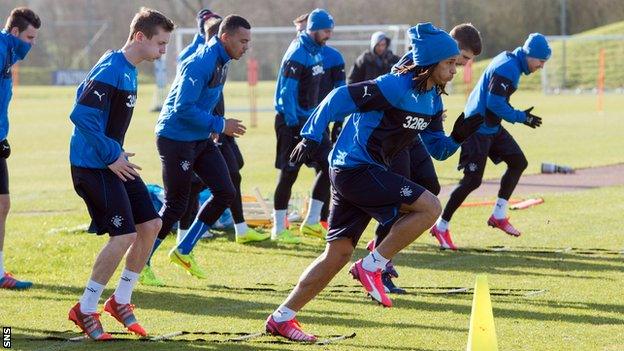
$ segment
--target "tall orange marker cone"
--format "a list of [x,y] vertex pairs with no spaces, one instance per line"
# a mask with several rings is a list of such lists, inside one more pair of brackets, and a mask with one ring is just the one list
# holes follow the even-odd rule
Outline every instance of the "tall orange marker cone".
[[488,284],[486,275],[477,275],[476,280],[471,314],[469,334],[468,337],[467,351],[498,351],[496,334]]

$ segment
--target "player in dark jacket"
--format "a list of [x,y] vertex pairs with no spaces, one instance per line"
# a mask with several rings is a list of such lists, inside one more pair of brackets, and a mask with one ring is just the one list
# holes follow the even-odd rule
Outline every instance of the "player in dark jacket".
[[347,82],[350,84],[373,79],[390,72],[393,66],[398,62],[399,58],[390,49],[390,45],[391,41],[384,32],[379,31],[372,34],[370,41],[370,48],[361,54],[356,60],[348,76]]

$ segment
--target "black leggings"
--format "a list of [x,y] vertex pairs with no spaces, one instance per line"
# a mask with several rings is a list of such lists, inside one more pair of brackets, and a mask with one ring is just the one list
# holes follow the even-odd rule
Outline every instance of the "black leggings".
[[[469,194],[481,185],[483,174],[487,160],[487,156],[484,156],[482,160],[475,167],[476,171],[471,171],[469,166],[464,168],[464,176],[460,181],[458,185],[452,192],[441,217],[446,221],[450,221],[454,213],[465,200]],[[526,157],[522,154],[503,155],[501,158],[507,165],[507,169],[501,180],[501,185],[499,190],[498,197],[507,200],[510,198],[523,172],[528,165]]]
[[199,212],[198,218],[205,223],[214,223],[221,215],[225,209],[231,206],[236,194],[236,190],[230,178],[227,166],[221,153],[215,144],[210,140],[206,140],[194,142],[181,142],[161,137],[157,137],[157,144],[163,168],[162,172],[165,191],[165,203],[161,211],[162,227],[157,238],[164,239],[171,232],[173,225],[181,219],[188,206],[193,172],[200,178],[202,182],[210,188],[213,195],[209,200],[205,202]]
[[[281,170],[274,197],[274,209],[279,210],[286,210],[291,196],[293,186],[297,178],[300,168],[299,167],[292,170],[286,169]],[[329,201],[330,191],[330,184],[328,172],[328,164],[324,163],[323,165],[315,167],[316,172],[316,176],[312,191],[312,198],[316,200],[324,202],[326,205]]]

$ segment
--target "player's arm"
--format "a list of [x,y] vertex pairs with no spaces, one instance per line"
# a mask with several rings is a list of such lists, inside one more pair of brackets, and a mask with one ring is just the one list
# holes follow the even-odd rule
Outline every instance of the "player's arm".
[[525,122],[526,116],[524,112],[519,110],[515,110],[509,103],[508,100],[514,88],[514,81],[507,76],[495,71],[490,79],[490,82],[487,88],[486,103],[487,108],[495,114],[510,123]]
[[314,110],[302,129],[301,136],[307,139],[317,142],[321,142],[323,133],[330,122],[342,121],[347,116],[355,112],[365,112],[375,110],[385,110],[391,108],[392,104],[387,100],[376,80],[372,80],[344,86],[335,89],[327,95],[319,105]]
[[281,77],[283,83],[277,97],[283,108],[284,119],[287,126],[292,127],[299,127],[299,119],[297,114],[298,96],[300,85],[300,81],[303,76],[306,66],[292,57],[284,61],[281,68]]
[[210,132],[223,133],[226,126],[224,119],[219,116],[214,115],[213,111],[206,111],[199,107],[199,101],[202,89],[211,78],[214,65],[208,65],[204,67],[199,66],[206,63],[199,61],[189,62],[183,66],[180,75],[180,81],[174,104],[174,109],[177,113],[178,117],[189,121],[198,128],[204,129]]
[[87,82],[80,94],[69,118],[75,126],[76,132],[81,134],[89,145],[94,149],[97,155],[103,163],[109,165],[113,163],[118,159],[122,152],[121,145],[115,140],[105,135],[105,122],[103,121],[105,112],[110,110],[111,98],[115,91],[115,85],[116,78],[112,68],[108,67],[102,69],[94,75],[93,79]]
[[447,136],[444,131],[442,122],[444,110],[440,111],[424,131],[420,135],[423,142],[430,155],[437,160],[444,160],[454,154],[462,143],[469,137],[477,131],[483,122],[483,117],[479,115],[471,116],[466,119],[463,113],[457,118],[454,124],[452,132]]

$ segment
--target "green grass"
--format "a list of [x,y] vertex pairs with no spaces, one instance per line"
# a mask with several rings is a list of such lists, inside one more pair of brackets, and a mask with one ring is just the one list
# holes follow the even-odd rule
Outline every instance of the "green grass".
[[[476,250],[454,253],[437,251],[432,238],[425,235],[395,259],[401,272],[400,285],[423,287],[472,287],[476,273],[488,273],[491,289],[547,290],[535,296],[492,296],[500,350],[624,350],[624,302],[620,287],[624,278],[622,256],[605,252],[589,255],[574,252],[539,253],[529,247],[624,249],[621,235],[624,186],[566,194],[539,194],[547,201],[542,205],[512,214],[515,223],[525,234],[516,240],[485,226],[490,208],[470,208],[459,210],[453,222],[454,240],[463,247],[482,248],[495,245],[511,245],[512,252],[484,252]],[[11,107],[11,142],[14,152],[9,160],[13,208],[7,224],[6,267],[18,276],[35,280],[37,288],[24,292],[0,291],[0,325],[13,327],[13,349],[85,350],[86,344],[29,340],[47,335],[46,330],[64,331],[72,328],[65,315],[82,292],[96,254],[107,238],[58,230],[87,223],[86,209],[71,187],[67,149],[71,127],[68,117],[75,89],[42,87],[19,87]],[[153,262],[156,270],[169,286],[159,289],[139,286],[134,295],[138,317],[153,335],[179,331],[260,332],[265,318],[283,299],[304,268],[323,250],[320,242],[306,239],[299,247],[267,243],[251,246],[236,245],[230,233],[213,241],[200,243],[196,251],[199,260],[211,273],[209,281],[193,280],[168,263],[165,252],[173,246],[173,238],[167,240]],[[456,350],[465,349],[472,295],[423,294],[424,289],[416,289],[414,294],[396,297],[394,309],[382,309],[365,299],[362,293],[325,292],[302,311],[299,318],[308,330],[323,335],[357,333],[357,337],[322,348],[332,350]],[[544,128],[532,130],[524,126],[508,126],[525,151],[530,163],[529,173],[537,172],[541,160],[583,167],[621,162],[621,136],[624,132],[619,98],[607,96],[604,116],[595,114],[593,98],[585,96],[552,96],[521,92],[514,95],[512,103],[520,107],[536,105],[535,112],[544,117]],[[247,162],[243,172],[244,193],[258,185],[264,194],[272,193],[275,184],[273,114],[260,113],[258,129],[252,129],[239,141]],[[134,119],[126,140],[126,149],[137,153],[136,162],[145,168],[142,173],[147,182],[160,182],[160,168],[152,131],[157,115],[148,112],[153,87],[142,86]],[[92,349],[181,349],[302,350],[316,347],[270,343],[274,338],[263,337],[244,344],[194,342],[89,344]],[[227,106],[242,107],[247,103],[246,86],[229,83],[226,95]],[[435,165],[447,184],[459,176],[455,158]],[[464,101],[461,95],[446,97],[450,126]],[[294,190],[305,195],[312,179],[312,171],[304,170]],[[260,106],[271,106],[272,83],[262,82]],[[221,286],[252,288],[264,283],[275,284],[276,291],[225,290]],[[344,269],[332,284],[354,285]],[[503,168],[489,165],[485,177],[499,177]],[[109,331],[121,330],[107,315],[101,319]],[[104,295],[109,295],[118,279],[117,273]],[[362,244],[354,256],[361,257],[364,253]],[[362,240],[372,238],[371,226]],[[208,335],[206,339],[224,339],[224,336]],[[231,114],[248,121],[248,114]]]
[[[549,86],[555,87],[592,89],[596,87],[598,73],[600,48],[605,50],[605,89],[610,90],[622,87],[622,83],[624,79],[623,68],[620,58],[624,52],[624,44],[622,40],[612,41],[599,40],[589,41],[582,40],[587,36],[610,35],[624,35],[624,21],[596,28],[570,36],[565,47],[565,56],[562,41],[555,41],[551,43],[552,53],[551,59],[546,63],[546,69],[549,79]],[[523,76],[519,85],[521,90],[541,90],[541,76],[544,70],[527,76]],[[491,61],[491,58],[476,58],[479,60],[472,65],[473,71],[473,86],[477,81]],[[453,82],[455,89],[463,92],[466,88],[461,74],[457,74]],[[565,85],[562,81],[563,60],[564,56],[566,61]],[[513,46],[508,47],[510,51],[524,44],[520,42]]]

